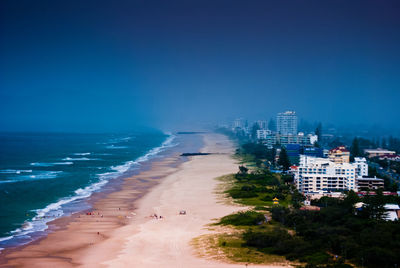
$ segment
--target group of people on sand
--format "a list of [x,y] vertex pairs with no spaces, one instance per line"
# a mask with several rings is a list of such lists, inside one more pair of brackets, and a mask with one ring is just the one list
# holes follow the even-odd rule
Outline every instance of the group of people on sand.
[[155,219],[164,219],[164,217],[160,215],[159,217],[155,212],[153,215],[150,216],[153,217]]

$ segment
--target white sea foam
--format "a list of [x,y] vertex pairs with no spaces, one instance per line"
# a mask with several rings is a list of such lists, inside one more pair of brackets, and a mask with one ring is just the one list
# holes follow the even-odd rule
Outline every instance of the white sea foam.
[[56,178],[59,174],[63,173],[63,171],[42,171],[33,175],[25,176],[20,176],[16,178],[20,179],[24,179],[27,178],[39,180],[42,179],[52,179]]
[[85,156],[85,155],[89,155],[92,153],[89,152],[85,152],[87,153],[74,153],[74,155]]
[[33,162],[35,163],[30,163],[31,166],[46,167],[55,166],[51,163],[47,163]]
[[66,159],[62,159],[67,162],[61,162],[45,163],[39,163],[41,162],[34,163],[30,163],[31,166],[44,167],[50,167],[58,165],[70,165],[74,164],[74,163],[70,161],[66,161]]
[[0,170],[0,173],[5,174],[15,174],[26,173],[30,173],[33,171],[31,170],[18,170],[10,169],[6,169],[4,170]]
[[[2,241],[9,240],[15,237],[28,236],[28,238],[30,233],[47,230],[48,226],[47,223],[56,218],[61,217],[64,213],[62,207],[72,202],[90,197],[94,192],[99,190],[112,179],[121,175],[132,167],[150,159],[166,149],[167,148],[177,145],[172,143],[176,136],[170,135],[160,146],[152,149],[142,156],[133,161],[128,161],[122,165],[111,167],[112,172],[109,172],[98,174],[99,181],[91,184],[83,188],[80,188],[75,191],[73,196],[65,197],[60,199],[56,202],[48,205],[42,209],[33,210],[36,214],[30,221],[26,221],[21,227],[11,232],[12,236],[0,238],[0,242]],[[53,171],[53,175],[63,171]]]
[[111,169],[120,172],[121,174],[127,171],[132,167],[146,161],[163,151],[167,148],[172,147],[177,145],[172,143],[175,138],[175,136],[174,135],[170,135],[161,145],[161,146],[153,148],[144,155],[140,157],[133,161],[128,161],[121,165],[116,166],[112,166]]
[[59,174],[63,173],[63,171],[37,171],[28,175],[21,175],[17,173],[13,176],[8,177],[7,180],[0,180],[0,183],[13,183],[26,181],[39,180],[48,179],[52,179],[56,178]]
[[83,157],[77,158],[68,157],[61,159],[64,161],[87,161],[98,160],[100,159],[92,158]]

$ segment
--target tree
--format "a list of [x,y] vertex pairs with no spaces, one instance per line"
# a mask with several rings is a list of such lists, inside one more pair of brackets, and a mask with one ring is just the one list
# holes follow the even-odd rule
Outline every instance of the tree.
[[356,136],[353,140],[352,145],[350,150],[351,152],[350,151],[352,158],[361,156],[361,151],[359,145],[359,141],[357,137]]
[[247,174],[248,170],[249,169],[242,165],[240,166],[239,167],[239,174],[243,175]]
[[385,203],[385,199],[383,195],[382,189],[378,189],[375,196],[371,196],[368,192],[367,194],[364,198],[364,203],[366,204],[363,209],[362,211],[362,215],[365,215],[363,216],[371,219],[382,220],[386,214],[385,208],[384,207]]
[[320,122],[317,126],[317,128],[315,130],[315,136],[316,134],[318,138],[318,142],[321,143],[322,139],[322,125]]
[[291,164],[288,156],[287,153],[286,149],[283,146],[280,152],[278,164],[283,167],[283,170],[286,171],[289,169]]
[[251,132],[251,136],[253,140],[257,140],[257,130],[261,129],[260,128],[258,124],[256,123],[255,122],[252,126]]

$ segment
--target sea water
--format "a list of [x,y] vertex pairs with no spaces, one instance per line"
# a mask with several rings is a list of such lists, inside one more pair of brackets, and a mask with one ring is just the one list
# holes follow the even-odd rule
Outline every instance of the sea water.
[[109,181],[122,175],[126,172],[139,167],[141,163],[155,157],[161,152],[168,148],[176,145],[174,141],[175,136],[157,132],[138,132],[126,134],[81,134],[59,133],[0,133],[0,249],[5,247],[28,243],[36,236],[48,228],[48,222],[69,213],[84,209],[84,201],[96,191],[100,191]]

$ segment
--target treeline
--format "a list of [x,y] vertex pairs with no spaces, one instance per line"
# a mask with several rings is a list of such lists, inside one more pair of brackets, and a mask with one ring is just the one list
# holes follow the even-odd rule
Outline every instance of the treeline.
[[[400,222],[384,221],[385,213],[384,204],[389,203],[400,203],[398,196],[384,196],[380,190],[375,196],[367,196],[361,199],[352,191],[348,193],[344,199],[326,197],[313,201],[312,205],[320,207],[320,211],[300,210],[304,197],[289,183],[285,183],[284,179],[268,172],[249,172],[244,166],[235,176],[235,183],[227,192],[231,197],[244,204],[255,206],[254,210],[229,215],[221,219],[220,223],[236,226],[245,230],[242,235],[243,247],[255,248],[260,252],[284,256],[289,260],[307,263],[307,267],[352,267],[348,264],[354,264],[366,267],[396,267],[396,264],[400,264]],[[355,209],[355,203],[364,202],[362,209]],[[273,205],[272,198],[279,198],[279,205]],[[262,212],[263,208],[267,209],[270,213]]]
[[[283,254],[290,259],[298,259],[316,265],[332,262],[348,262],[367,267],[396,267],[400,262],[400,222],[384,221],[385,213],[384,204],[388,202],[399,202],[398,197],[386,197],[379,193],[375,196],[368,196],[361,200],[354,192],[350,192],[344,200],[326,197],[316,202],[317,205],[322,206],[320,211],[313,211],[290,209],[279,207],[272,208],[272,218],[282,226],[294,230],[296,235],[290,236],[281,231],[271,234],[263,234],[263,240],[258,244],[254,243],[254,239],[258,234],[253,233],[247,234],[247,244],[264,250],[271,246],[275,253]],[[366,205],[360,210],[355,209],[354,205],[361,201]],[[262,244],[262,241],[270,241],[271,239],[277,243]],[[277,233],[281,237],[276,241]]]

